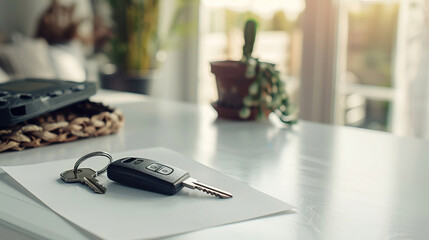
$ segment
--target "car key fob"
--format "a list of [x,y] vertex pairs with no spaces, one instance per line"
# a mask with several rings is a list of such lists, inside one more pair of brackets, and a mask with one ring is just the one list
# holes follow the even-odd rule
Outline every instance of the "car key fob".
[[173,195],[182,189],[184,185],[182,184],[184,180],[190,177],[189,173],[179,168],[165,165],[150,159],[133,157],[127,157],[115,161],[108,166],[107,173],[108,178],[119,183],[132,187],[167,195]]

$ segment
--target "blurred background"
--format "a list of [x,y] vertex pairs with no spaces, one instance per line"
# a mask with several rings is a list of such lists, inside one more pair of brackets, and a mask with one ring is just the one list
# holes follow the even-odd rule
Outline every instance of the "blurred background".
[[97,82],[102,88],[146,94],[158,98],[207,104],[217,100],[216,85],[208,62],[228,59],[237,60],[241,59],[243,42],[242,31],[246,19],[251,18],[258,20],[258,31],[254,54],[263,61],[275,63],[282,74],[293,102],[300,108],[300,117],[305,120],[391,132],[396,135],[429,139],[429,69],[428,0],[420,0],[187,0],[57,0],[0,0],[0,82],[22,77],[38,77]]

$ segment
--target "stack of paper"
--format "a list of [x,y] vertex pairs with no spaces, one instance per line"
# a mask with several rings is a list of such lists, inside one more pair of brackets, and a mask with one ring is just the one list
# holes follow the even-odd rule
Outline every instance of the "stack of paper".
[[94,194],[86,186],[79,184],[66,184],[60,180],[59,173],[72,168],[76,159],[71,159],[38,164],[2,168],[24,187],[51,209],[66,219],[98,237],[105,239],[134,239],[157,238],[196,230],[218,225],[236,222],[273,214],[291,209],[291,206],[247,186],[235,180],[170,150],[159,148],[155,148],[122,153],[112,154],[115,159],[132,156],[148,158],[187,170],[192,176],[200,181],[232,193],[234,197],[229,199],[219,199],[201,192],[185,188],[173,196],[167,196],[124,186],[110,180],[104,174],[96,178],[107,188],[106,194]]

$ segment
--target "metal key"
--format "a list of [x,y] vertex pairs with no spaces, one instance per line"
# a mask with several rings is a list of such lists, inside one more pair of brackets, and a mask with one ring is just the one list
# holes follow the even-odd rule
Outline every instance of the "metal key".
[[232,197],[232,194],[199,182],[195,179],[190,177],[189,173],[179,168],[160,163],[152,160],[143,158],[130,157],[118,160],[109,165],[107,172],[108,178],[112,180],[128,186],[159,193],[169,195],[173,195],[185,187],[192,189],[196,189],[220,198],[228,198]]
[[183,181],[182,184],[185,187],[192,189],[196,189],[202,191],[220,198],[229,198],[233,196],[231,193],[219,189],[200,182],[197,180],[191,177],[189,177]]
[[60,174],[62,180],[67,183],[74,183],[78,182],[86,185],[96,193],[103,194],[106,192],[106,188],[100,184],[96,178],[96,171],[93,170],[89,168],[79,168],[75,173],[73,169],[64,172]]
[[92,152],[85,155],[78,159],[75,164],[73,169],[64,172],[60,174],[62,180],[67,183],[74,183],[78,182],[86,185],[96,193],[103,194],[106,192],[106,188],[99,183],[95,177],[103,173],[107,170],[108,164],[103,168],[97,172],[92,169],[88,168],[79,168],[79,165],[84,161],[88,159],[93,157],[102,156],[108,158],[110,164],[112,161],[112,157],[109,153],[102,151],[95,151],[97,152]]

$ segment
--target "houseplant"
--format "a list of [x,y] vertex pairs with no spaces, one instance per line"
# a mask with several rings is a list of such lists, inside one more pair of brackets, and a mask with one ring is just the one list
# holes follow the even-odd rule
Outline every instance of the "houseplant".
[[109,0],[110,6],[112,10],[113,30],[114,34],[106,51],[110,58],[113,68],[107,68],[110,75],[105,75],[104,84],[107,88],[143,93],[148,93],[151,85],[158,77],[160,67],[167,57],[168,50],[175,48],[181,47],[186,39],[185,37],[197,28],[197,17],[189,14],[190,9],[197,5],[195,1],[181,0],[164,2],[157,0],[125,0],[121,1],[113,0]]
[[274,112],[282,122],[289,124],[296,124],[296,118],[292,112],[292,108],[290,104],[288,95],[286,92],[285,84],[280,77],[279,73],[275,68],[274,64],[262,62],[257,58],[252,56],[253,48],[256,36],[256,22],[253,20],[248,20],[245,25],[244,32],[244,38],[243,55],[241,61],[223,61],[211,62],[211,71],[215,74],[218,91],[218,101],[212,104],[217,111],[220,118],[224,118],[238,120],[252,120],[266,118],[270,112]]
[[148,94],[149,86],[153,78],[154,69],[156,64],[155,55],[157,51],[155,41],[157,34],[159,7],[159,1],[155,0],[151,0],[145,1],[141,0],[135,1],[126,0],[122,1],[110,0],[108,2],[112,11],[113,29],[113,35],[107,50],[106,50],[116,69],[106,73],[102,77],[102,87],[104,88]]

